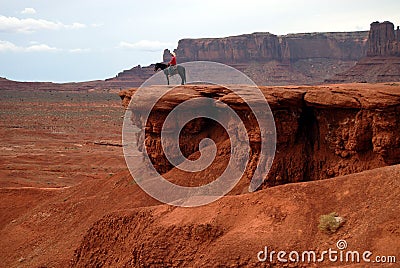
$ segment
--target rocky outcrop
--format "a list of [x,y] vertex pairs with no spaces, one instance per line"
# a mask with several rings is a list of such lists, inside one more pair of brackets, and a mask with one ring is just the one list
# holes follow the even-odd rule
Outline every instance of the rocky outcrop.
[[[325,179],[359,172],[383,166],[400,163],[400,139],[398,131],[400,127],[400,85],[366,85],[360,86],[350,85],[303,87],[261,87],[262,91],[268,101],[274,115],[277,134],[277,146],[275,159],[268,177],[264,181],[264,187],[295,182]],[[141,140],[152,158],[152,162],[158,171],[175,180],[195,181],[200,183],[207,179],[207,174],[220,174],[218,167],[213,167],[204,174],[181,174],[177,171],[173,171],[173,167],[164,156],[160,140],[160,133],[164,119],[173,108],[182,101],[201,96],[207,96],[226,103],[234,108],[241,118],[246,118],[245,124],[252,137],[258,137],[256,129],[257,123],[252,121],[248,107],[235,95],[218,86],[190,85],[177,88],[178,92],[172,92],[165,95],[163,100],[153,110],[148,122],[142,122],[140,109],[133,111],[132,121],[143,129],[146,124],[146,132],[141,135]],[[184,155],[195,157],[198,150],[199,141],[205,137],[215,140],[219,151],[216,162],[224,164],[228,157],[229,147],[228,139],[218,124],[202,119],[196,119],[191,124],[190,129],[183,130],[181,134],[181,150]],[[239,193],[245,189],[256,167],[250,164],[244,177],[234,192]],[[259,139],[255,138],[251,140],[250,163],[256,163],[259,158]],[[120,92],[125,106],[129,103],[130,96],[135,90]]]
[[368,51],[367,56],[370,57],[379,56],[383,57],[394,56],[400,56],[400,33],[399,26],[395,32],[394,28],[394,24],[390,22],[386,21],[382,23],[376,22],[372,22],[371,26],[368,39]]
[[382,23],[372,22],[368,39],[368,48],[367,55],[358,61],[355,66],[344,72],[340,73],[329,79],[326,79],[326,82],[334,83],[353,82],[393,82],[400,81],[400,31],[398,26],[395,31],[393,23],[386,21]]
[[[165,49],[163,53],[163,62],[169,62],[171,59],[171,51],[169,49]],[[173,51],[176,53],[176,50]]]

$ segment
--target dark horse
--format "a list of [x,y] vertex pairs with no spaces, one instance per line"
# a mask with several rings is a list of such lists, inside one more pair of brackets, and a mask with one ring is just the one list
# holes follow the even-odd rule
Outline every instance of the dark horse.
[[184,85],[186,82],[186,72],[184,67],[180,65],[178,65],[173,69],[167,67],[169,66],[163,63],[156,63],[154,69],[155,72],[159,70],[159,69],[163,70],[164,73],[167,79],[167,83],[169,86],[169,76],[172,76],[178,74],[181,78],[181,85]]

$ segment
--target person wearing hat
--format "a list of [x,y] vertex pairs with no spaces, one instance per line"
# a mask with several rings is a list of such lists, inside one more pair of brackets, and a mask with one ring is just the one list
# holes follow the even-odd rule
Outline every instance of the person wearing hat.
[[175,66],[177,63],[176,59],[176,55],[175,52],[171,52],[170,55],[171,53],[171,59],[169,63],[168,62],[168,66]]
[[171,76],[175,74],[176,74],[177,68],[176,70],[177,65],[176,56],[175,52],[171,52],[170,55],[171,53],[171,59],[169,63],[168,64],[169,68],[168,69],[169,75],[171,75]]

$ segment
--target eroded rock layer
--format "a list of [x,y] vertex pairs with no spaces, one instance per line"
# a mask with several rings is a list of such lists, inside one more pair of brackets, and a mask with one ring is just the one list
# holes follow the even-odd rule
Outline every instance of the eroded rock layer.
[[[390,84],[367,85],[363,84],[345,84],[341,85],[298,87],[260,87],[274,115],[277,136],[275,158],[271,169],[264,181],[263,187],[295,182],[325,179],[355,173],[374,168],[400,163],[400,85]],[[217,176],[223,167],[217,165],[211,166],[207,173],[191,174],[172,172],[173,167],[165,157],[161,144],[160,135],[164,120],[170,111],[181,102],[201,96],[205,96],[230,105],[245,122],[250,139],[251,148],[249,163],[244,177],[235,191],[240,194],[245,189],[253,175],[256,165],[262,157],[259,153],[260,136],[257,132],[257,124],[248,107],[238,96],[220,86],[188,85],[179,87],[169,92],[154,108],[148,122],[142,122],[140,107],[133,111],[132,120],[136,125],[142,126],[141,142],[145,145],[154,165],[159,172],[174,180],[181,175],[186,177],[188,186],[207,182],[213,174]],[[180,146],[184,156],[196,158],[198,153],[198,146],[201,139],[210,138],[216,141],[219,150],[215,161],[219,163],[225,163],[229,160],[230,147],[228,138],[217,123],[201,119],[192,120],[190,126],[182,131],[180,138]],[[130,98],[137,90],[133,89],[121,93],[124,105],[128,106]],[[168,90],[172,88],[160,86],[159,90]],[[147,98],[143,96],[143,101],[139,106],[145,104]],[[208,107],[196,107],[192,112]]]

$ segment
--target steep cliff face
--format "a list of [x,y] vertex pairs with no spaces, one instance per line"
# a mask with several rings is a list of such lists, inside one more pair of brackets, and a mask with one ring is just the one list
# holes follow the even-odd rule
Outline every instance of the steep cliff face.
[[399,37],[400,31],[398,28],[395,32],[394,28],[394,24],[390,22],[386,21],[382,23],[377,22],[373,22],[370,29],[368,41],[368,50],[367,57],[380,56],[400,56],[400,48]]
[[[277,134],[277,145],[275,158],[270,173],[264,181],[263,187],[295,182],[325,179],[358,172],[378,167],[400,163],[400,139],[398,131],[400,127],[400,86],[381,85],[353,85],[306,87],[261,87],[262,91],[268,101],[274,115]],[[152,162],[156,169],[175,182],[191,186],[212,180],[221,173],[221,165],[228,162],[230,149],[229,140],[219,125],[211,121],[196,119],[191,124],[190,130],[184,129],[181,135],[181,149],[184,155],[194,158],[198,157],[198,145],[200,140],[206,137],[216,140],[218,151],[215,162],[220,164],[212,166],[204,173],[183,173],[172,166],[165,157],[161,145],[160,136],[163,120],[173,108],[182,101],[201,96],[211,97],[232,106],[241,118],[247,118],[246,126],[252,137],[260,137],[254,134],[257,123],[252,121],[248,107],[236,96],[217,86],[189,86],[179,87],[179,94],[171,92],[166,95],[147,123],[146,132],[141,135],[141,140],[152,158]],[[251,147],[249,165],[244,176],[232,193],[240,193],[246,189],[255,169],[255,164],[260,158],[259,139],[255,138],[251,140]],[[141,114],[139,110],[133,112],[132,121],[144,129],[146,122],[141,122]],[[135,90],[121,93],[124,104],[128,104],[131,95]]]
[[324,58],[342,60],[348,61],[357,60],[364,56],[366,51],[367,32],[363,31],[357,32],[317,33],[291,34],[280,37],[283,54],[282,60],[288,62],[294,62],[300,60],[318,58]]
[[177,53],[181,62],[201,60],[215,61],[230,64],[256,61],[257,62],[276,61],[293,62],[304,59],[323,58],[342,60],[357,60],[365,55],[365,51],[368,32],[351,32],[347,33],[317,33],[291,34],[283,36],[278,36],[268,33],[256,33],[223,38],[181,39],[178,44]]
[[180,40],[178,44],[177,53],[181,62],[205,60],[206,61],[214,61],[229,64],[236,63],[240,63],[252,61],[262,61],[281,60],[281,47],[277,36],[269,33],[254,33],[237,36],[222,38],[187,39]]

